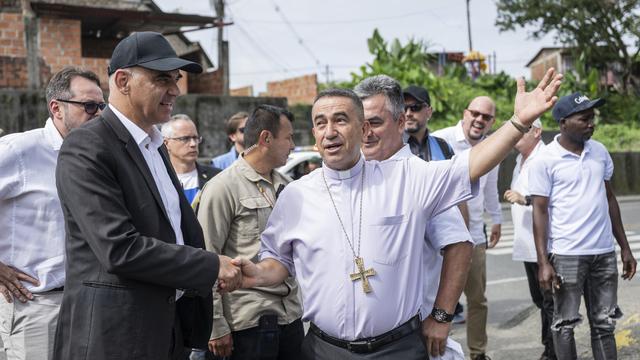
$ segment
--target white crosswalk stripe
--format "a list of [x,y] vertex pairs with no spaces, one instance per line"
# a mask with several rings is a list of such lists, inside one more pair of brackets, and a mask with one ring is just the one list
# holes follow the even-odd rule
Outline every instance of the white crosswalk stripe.
[[[490,255],[498,256],[503,255],[511,255],[513,252],[513,236],[514,238],[513,225],[510,223],[506,223],[502,225],[501,239],[494,249],[488,249],[486,253]],[[633,231],[625,231],[631,249],[634,253],[636,259],[640,260],[640,233]],[[616,246],[616,251],[619,255],[620,250],[618,246]],[[622,261],[618,257],[618,262]]]

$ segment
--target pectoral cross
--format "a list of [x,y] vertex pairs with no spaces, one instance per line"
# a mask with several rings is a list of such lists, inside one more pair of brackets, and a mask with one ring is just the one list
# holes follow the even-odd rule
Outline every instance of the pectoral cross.
[[369,277],[376,275],[375,269],[371,268],[365,270],[364,262],[361,257],[355,257],[354,261],[357,267],[357,272],[350,274],[350,280],[355,281],[362,280],[363,293],[368,293],[372,291],[368,278]]

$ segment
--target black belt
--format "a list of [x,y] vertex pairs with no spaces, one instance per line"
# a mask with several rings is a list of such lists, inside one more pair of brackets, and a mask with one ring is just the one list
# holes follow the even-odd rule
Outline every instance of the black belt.
[[331,344],[348,350],[354,353],[371,353],[383,346],[393,342],[410,334],[421,327],[421,322],[419,316],[417,315],[408,321],[396,328],[380,335],[375,337],[360,339],[353,341],[346,341],[331,336],[325,333],[314,324],[310,322],[310,331],[321,339]]

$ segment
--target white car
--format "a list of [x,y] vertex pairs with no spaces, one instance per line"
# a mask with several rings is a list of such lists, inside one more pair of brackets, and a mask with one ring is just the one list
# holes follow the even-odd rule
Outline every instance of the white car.
[[290,177],[295,180],[309,172],[308,165],[310,163],[317,164],[321,164],[322,160],[320,154],[316,151],[299,151],[297,152],[293,152],[290,154],[286,164],[283,166],[276,169],[281,173]]

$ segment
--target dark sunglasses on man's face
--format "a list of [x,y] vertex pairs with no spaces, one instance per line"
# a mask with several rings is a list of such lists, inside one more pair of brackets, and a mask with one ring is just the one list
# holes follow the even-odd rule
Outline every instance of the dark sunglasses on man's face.
[[72,104],[81,105],[84,107],[84,111],[88,114],[90,115],[94,115],[97,113],[98,109],[103,111],[107,104],[103,102],[98,103],[93,101],[89,101],[85,102],[68,100],[58,99],[55,100],[58,101]]
[[415,113],[420,111],[427,105],[424,103],[417,103],[410,105],[406,105],[404,106],[405,112],[409,110],[410,110]]
[[481,116],[483,120],[488,122],[492,120],[493,120],[494,116],[489,114],[482,113],[474,110],[469,109],[465,109],[471,114],[472,118],[476,118],[479,116]]

